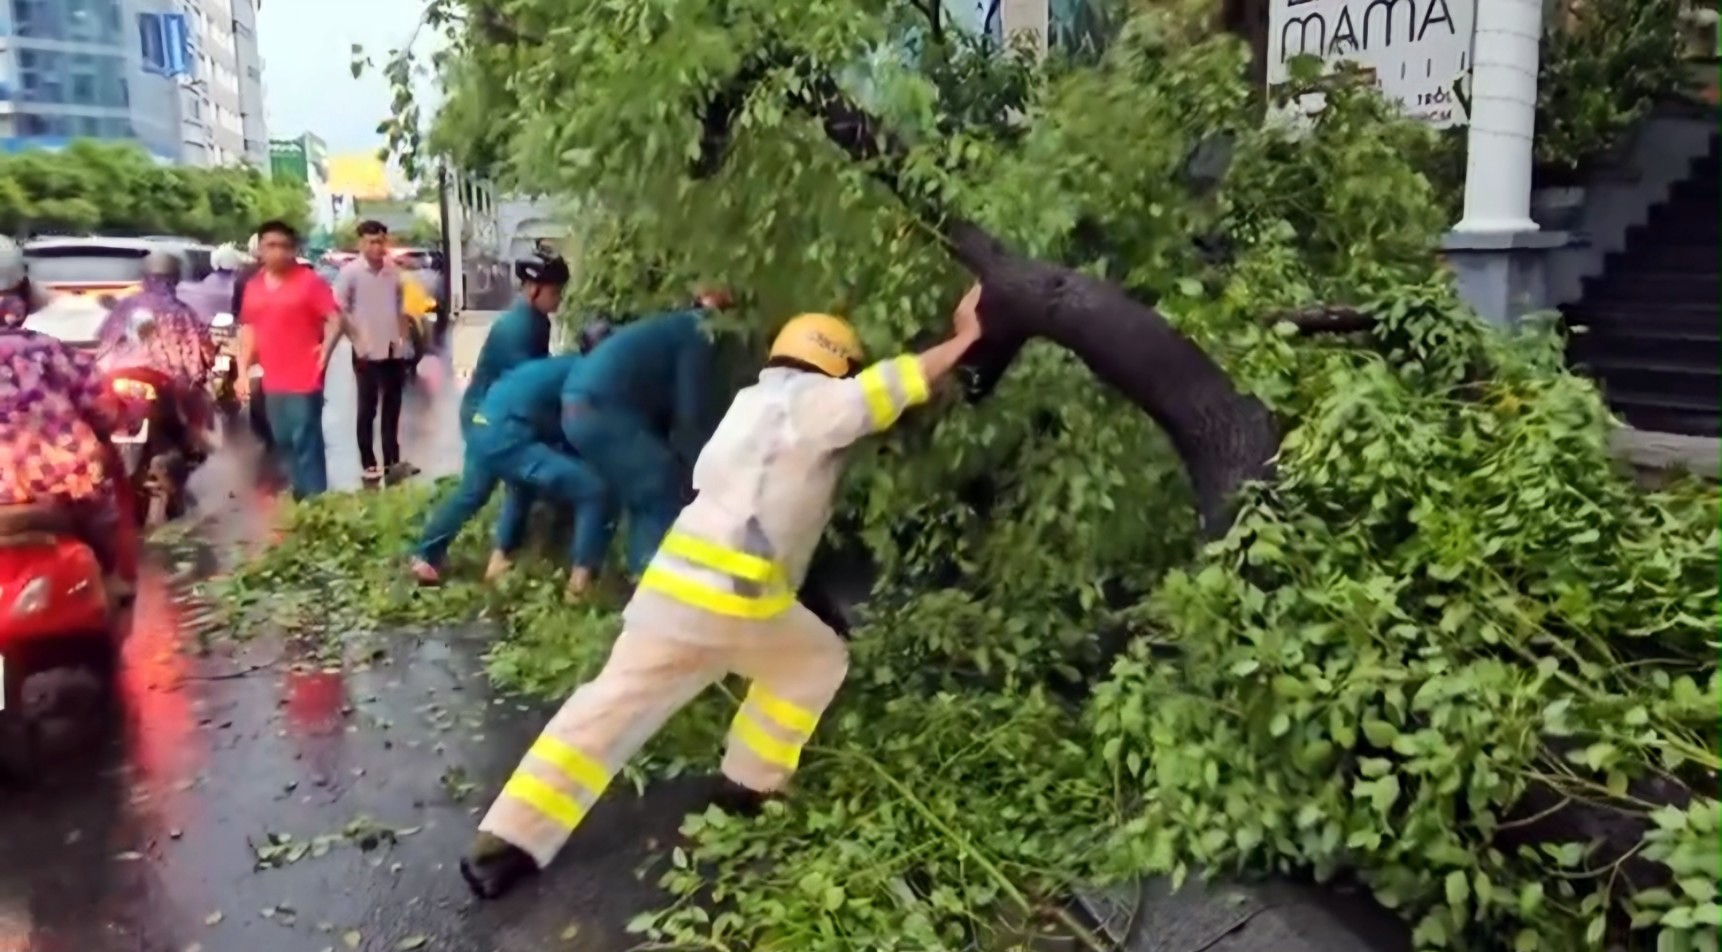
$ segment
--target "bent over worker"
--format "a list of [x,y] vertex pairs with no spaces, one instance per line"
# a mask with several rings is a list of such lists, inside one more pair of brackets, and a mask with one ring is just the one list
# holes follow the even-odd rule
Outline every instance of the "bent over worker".
[[827,522],[847,446],[889,427],[910,407],[923,402],[980,335],[977,285],[957,305],[952,338],[917,356],[896,356],[856,374],[863,352],[849,324],[829,315],[801,315],[780,330],[758,382],[739,393],[699,457],[693,476],[698,495],[677,517],[624,612],[624,626],[601,673],[577,690],[551,720],[490,809],[460,870],[478,896],[492,899],[551,861],[621,767],[671,716],[710,684],[733,672],[751,679],[751,688],[729,731],[718,805],[748,813],[786,785],[819,719],[847,674],[847,651],[840,637],[794,597]]
[[460,529],[482,509],[500,483],[508,493],[497,527],[493,557],[506,561],[524,542],[528,512],[535,498],[545,496],[574,508],[576,519],[567,592],[572,596],[584,595],[597,574],[610,542],[612,517],[607,489],[596,473],[568,451],[560,436],[561,392],[568,373],[584,358],[580,353],[534,360],[509,372],[493,386],[469,422],[462,479],[457,491],[429,518],[411,568],[420,584],[440,584],[439,566]]
[[[571,274],[565,260],[551,252],[535,250],[514,263],[514,273],[520,291],[514,301],[495,321],[488,330],[459,405],[459,425],[464,442],[472,439],[472,419],[477,415],[490,388],[506,374],[530,361],[548,358],[552,316],[558,309]],[[498,530],[498,537],[523,538],[531,507],[511,505],[518,497],[511,495],[506,500]],[[493,550],[485,578],[488,582],[498,579],[509,567],[508,555],[500,550]],[[439,564],[440,552],[432,563]]]
[[628,522],[628,572],[637,580],[680,510],[684,479],[710,433],[715,414],[711,413],[714,349],[704,325],[704,315],[728,299],[720,292],[702,293],[699,308],[649,317],[619,328],[570,375],[563,396],[567,412],[562,427],[569,444],[595,468],[617,495]]

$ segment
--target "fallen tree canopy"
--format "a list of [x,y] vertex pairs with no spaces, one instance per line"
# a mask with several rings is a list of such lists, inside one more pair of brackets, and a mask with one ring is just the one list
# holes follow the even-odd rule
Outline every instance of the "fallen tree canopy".
[[[782,317],[813,308],[849,314],[876,353],[941,326],[970,269],[986,271],[992,396],[967,409],[925,414],[855,460],[834,532],[863,542],[881,571],[846,691],[822,731],[793,805],[754,824],[695,822],[694,867],[667,874],[673,905],[639,925],[678,948],[959,949],[1009,905],[1039,907],[1079,880],[1208,870],[1355,877],[1411,924],[1421,949],[1714,948],[1717,847],[1717,492],[1704,486],[1643,493],[1610,466],[1608,417],[1591,384],[1564,371],[1558,337],[1537,327],[1509,337],[1465,312],[1431,250],[1444,223],[1419,161],[1429,140],[1353,81],[1331,81],[1326,111],[1301,133],[1265,122],[1243,75],[1242,47],[1173,4],[1129,16],[1105,50],[1033,61],[931,33],[919,8],[847,1],[511,2],[506,17],[475,0],[432,7],[453,43],[445,60],[451,99],[429,141],[532,191],[578,198],[585,246],[575,308],[647,311],[698,278],[720,277],[746,293],[742,317],[725,329],[754,351]],[[495,595],[469,585],[420,594],[389,564],[417,528],[427,490],[410,489],[307,506],[286,542],[224,584],[229,605],[283,611],[314,589],[319,620],[334,629],[503,617],[492,674],[539,694],[562,691],[604,654],[614,614],[561,609],[552,577],[526,574]],[[723,699],[712,696],[656,744],[650,770],[712,764]],[[1241,441],[1241,471],[1217,476],[1200,461],[1245,406],[1283,433],[1269,482],[1259,439]],[[812,76],[829,76],[882,150],[856,155],[807,106]],[[1189,184],[1189,157],[1219,134],[1230,141],[1230,167],[1217,186]],[[1077,708],[1051,690],[1107,660],[1102,629],[1128,640]],[[712,103],[741,88],[724,111],[721,162],[710,155]],[[469,532],[457,554],[475,576],[484,543]],[[1148,329],[1140,340],[1092,335],[1125,325]],[[695,901],[715,879],[722,912]],[[971,227],[1011,248],[961,238]]]

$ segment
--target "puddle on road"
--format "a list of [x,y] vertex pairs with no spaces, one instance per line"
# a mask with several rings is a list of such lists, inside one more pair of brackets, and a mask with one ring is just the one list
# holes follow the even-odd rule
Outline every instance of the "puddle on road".
[[[238,542],[268,540],[272,515],[268,496],[235,488],[210,526],[212,545],[181,546],[155,561],[140,583],[121,679],[119,709],[93,744],[68,743],[52,750],[30,786],[0,793],[0,929],[0,946],[40,952],[226,952],[297,952],[308,949],[388,950],[422,935],[434,952],[523,952],[548,948],[595,952],[632,948],[623,926],[658,897],[636,872],[673,843],[682,816],[700,805],[704,782],[667,783],[644,798],[611,797],[554,868],[504,903],[474,904],[453,866],[486,806],[549,713],[491,693],[480,662],[489,634],[482,628],[384,636],[380,656],[326,666],[311,648],[270,637],[244,643],[199,638],[197,612],[179,597],[192,577],[217,569],[213,551]],[[202,476],[244,486],[240,461]],[[577,921],[578,939],[561,939]]]

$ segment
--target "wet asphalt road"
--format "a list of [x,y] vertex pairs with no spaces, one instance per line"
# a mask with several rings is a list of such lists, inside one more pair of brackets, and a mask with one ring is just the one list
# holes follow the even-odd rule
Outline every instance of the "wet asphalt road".
[[[28,786],[0,791],[0,952],[301,952],[419,948],[443,952],[567,949],[573,952],[619,952],[638,941],[623,932],[628,919],[655,903],[654,876],[638,876],[671,848],[682,817],[702,800],[703,781],[663,785],[641,799],[619,794],[608,799],[551,870],[501,903],[472,902],[454,866],[483,810],[549,712],[492,696],[477,662],[487,634],[481,629],[391,638],[382,657],[327,669],[277,640],[260,640],[198,656],[173,594],[170,566],[157,564],[139,586],[117,712],[58,722],[43,768]],[[234,447],[209,463],[193,485],[216,512],[211,531],[255,538],[268,528],[269,501],[250,486],[250,460]],[[406,456],[431,474],[458,469],[458,442],[437,435],[454,431],[452,388],[409,408]],[[331,374],[327,420],[332,484],[345,489],[359,483],[351,420],[351,376]],[[335,836],[356,823],[392,830],[358,844]],[[259,846],[281,865],[259,870]]]

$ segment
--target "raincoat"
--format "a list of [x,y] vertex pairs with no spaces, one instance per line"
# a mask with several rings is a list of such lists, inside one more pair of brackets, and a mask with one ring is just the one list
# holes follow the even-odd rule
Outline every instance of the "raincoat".
[[237,271],[215,271],[199,281],[179,283],[176,296],[185,304],[207,325],[220,313],[237,314],[232,309],[237,277]]
[[49,336],[21,329],[0,330],[0,505],[58,504],[74,515],[84,537],[105,569],[133,575],[134,532],[119,462],[107,440],[114,430],[132,425],[137,410],[110,392],[91,358]]
[[[105,368],[145,365],[172,376],[188,396],[204,385],[212,369],[217,350],[206,321],[200,320],[196,312],[176,295],[176,287],[160,277],[146,277],[139,292],[115,304],[98,333],[98,358]],[[145,310],[153,315],[153,331],[143,340],[133,331],[133,321]]]
[[714,348],[706,333],[702,311],[682,311],[645,318],[615,330],[570,374],[562,397],[568,409],[562,427],[568,443],[614,490],[628,517],[628,562],[630,574],[638,578],[682,506],[684,473],[692,466],[711,431]]
[[495,549],[506,554],[514,552],[524,543],[530,506],[537,497],[546,496],[575,509],[576,523],[570,554],[572,565],[597,572],[610,542],[612,517],[607,489],[596,473],[566,449],[560,434],[560,396],[566,376],[584,358],[577,353],[531,361],[510,372],[494,385],[468,423],[462,480],[458,489],[429,519],[417,551],[418,557],[436,567],[463,526],[483,508],[499,483],[507,489],[496,531]]
[[[175,386],[175,402],[186,423],[197,429],[209,424],[210,402],[205,385],[213,368],[218,349],[207,322],[177,296],[176,287],[161,277],[147,276],[140,291],[115,304],[98,332],[98,363],[104,372],[126,367],[148,367],[169,375]],[[151,329],[140,336],[132,322],[145,310],[154,316]]]
[[49,336],[30,331],[14,330],[0,332],[0,475],[0,505],[50,501],[77,502],[100,498],[108,492],[113,474],[105,440],[121,421],[122,404],[108,392],[92,358]]
[[541,868],[548,865],[615,775],[670,716],[708,686],[732,672],[751,679],[750,691],[731,725],[722,770],[727,779],[760,794],[781,789],[798,765],[801,752],[847,672],[847,651],[838,635],[794,598],[829,517],[847,446],[895,424],[907,408],[929,399],[929,384],[919,358],[902,356],[876,364],[851,379],[778,368],[762,371],[757,384],[740,391],[698,459],[692,478],[698,496],[678,515],[623,614],[624,628],[599,676],[577,690],[548,724],[481,823],[480,829],[521,849]]

